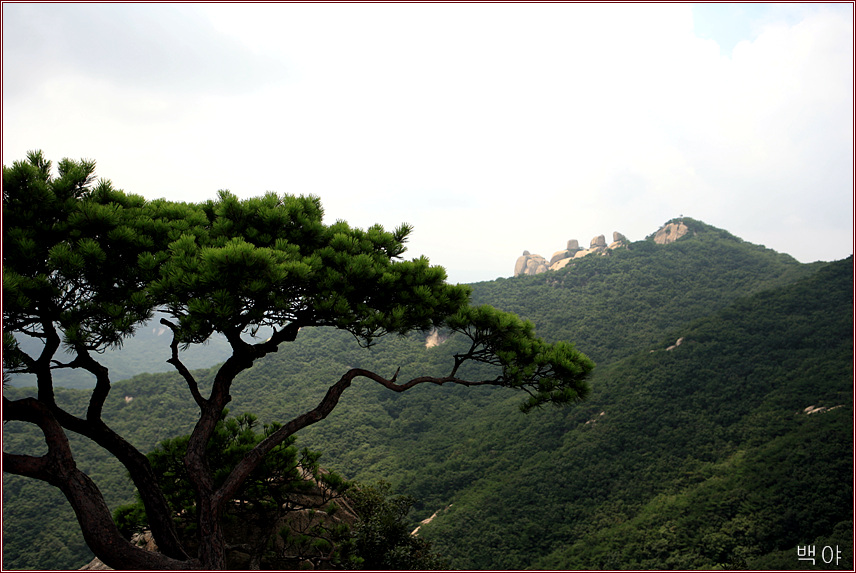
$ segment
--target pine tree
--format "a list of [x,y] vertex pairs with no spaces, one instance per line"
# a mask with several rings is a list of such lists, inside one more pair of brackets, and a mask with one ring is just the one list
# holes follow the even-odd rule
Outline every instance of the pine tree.
[[[40,457],[4,454],[4,471],[47,481],[61,489],[75,510],[88,545],[107,565],[124,568],[225,568],[224,509],[268,455],[302,429],[327,417],[355,378],[365,378],[398,393],[423,383],[506,386],[527,392],[524,411],[548,403],[564,404],[585,398],[592,362],[568,343],[547,344],[536,336],[532,324],[491,307],[469,305],[469,287],[447,284],[445,270],[424,258],[402,259],[411,226],[403,225],[391,232],[378,225],[362,230],[341,221],[326,226],[319,198],[274,194],[243,200],[224,190],[213,200],[198,204],[146,200],[114,189],[110,181],[94,181],[94,161],[60,161],[55,175],[39,151],[3,170],[3,210],[4,368],[37,375],[38,397],[4,402],[4,419],[37,423],[48,444],[48,453]],[[356,367],[343,373],[317,405],[280,426],[246,452],[226,476],[215,478],[208,446],[214,438],[236,376],[310,327],[332,327],[349,332],[365,347],[384,335],[446,329],[469,340],[469,349],[456,356],[446,375],[423,375],[404,382]],[[100,417],[110,386],[109,372],[94,357],[104,349],[117,346],[157,310],[168,316],[160,321],[174,333],[168,361],[181,375],[199,409],[199,417],[186,445],[184,464],[196,498],[197,553],[190,556],[179,538],[161,485],[147,458],[110,429]],[[70,430],[93,440],[119,459],[133,477],[161,554],[146,553],[124,540],[94,482],[77,469],[64,432]],[[203,343],[218,332],[232,347],[206,395],[179,355],[180,346]],[[81,418],[63,410],[54,397],[51,371],[58,368],[84,368],[97,378],[86,415]],[[17,345],[12,333],[36,337],[45,343],[39,356],[26,355]],[[471,379],[461,373],[468,362],[493,366],[492,374]],[[264,342],[250,337],[263,327],[272,327],[273,334]],[[56,357],[65,349],[73,359],[63,362]]]

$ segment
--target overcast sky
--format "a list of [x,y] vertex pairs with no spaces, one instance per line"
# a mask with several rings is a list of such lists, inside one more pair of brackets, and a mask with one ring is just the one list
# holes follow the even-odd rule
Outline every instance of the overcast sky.
[[28,150],[41,149],[54,161],[63,157],[96,159],[100,175],[126,191],[149,197],[201,202],[225,188],[244,198],[271,191],[321,196],[327,222],[344,219],[355,226],[414,224],[408,256],[424,255],[447,269],[451,282],[472,282],[512,275],[515,261],[524,249],[549,257],[573,238],[585,247],[594,236],[618,231],[638,241],[678,215],[690,216],[804,261],[844,259],[853,251],[853,4],[250,4],[3,4],[3,165],[23,158]]

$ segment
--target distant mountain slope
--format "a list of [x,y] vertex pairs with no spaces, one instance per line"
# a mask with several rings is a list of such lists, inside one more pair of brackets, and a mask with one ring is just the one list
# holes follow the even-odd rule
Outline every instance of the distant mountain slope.
[[[419,498],[413,524],[438,512],[434,520],[420,530],[462,568],[487,568],[632,566],[676,567],[684,549],[687,563],[736,563],[731,547],[742,547],[744,562],[765,566],[789,556],[791,536],[772,541],[774,530],[751,529],[741,538],[746,508],[773,508],[805,481],[791,480],[793,443],[829,435],[828,448],[853,446],[840,428],[852,415],[852,261],[806,265],[698,222],[684,219],[693,232],[669,246],[642,240],[611,256],[584,258],[560,271],[473,285],[475,299],[531,318],[544,338],[570,340],[598,362],[590,400],[566,409],[547,409],[523,415],[516,408],[522,397],[501,389],[429,387],[397,395],[364,381],[354,384],[330,418],[300,434],[298,443],[323,452],[322,464],[359,480],[387,479],[397,491]],[[231,412],[255,411],[263,421],[280,420],[306,410],[348,367],[363,366],[391,375],[400,366],[403,376],[444,370],[458,343],[454,338],[429,350],[421,337],[383,339],[373,351],[359,349],[348,334],[309,329],[246,373],[234,387]],[[89,561],[66,503],[47,486],[4,475],[4,567],[69,568]],[[142,375],[115,384],[107,405],[110,424],[145,451],[165,437],[188,432],[197,410],[185,386],[175,374]],[[713,529],[696,538],[643,536],[651,528],[690,527],[685,508],[722,485],[738,509],[719,512],[726,502],[699,513]],[[127,479],[95,449],[80,445],[81,460],[115,504],[130,497]],[[733,491],[743,475],[763,476],[763,464],[779,455],[782,491],[761,483],[744,495]],[[814,528],[802,523],[802,534],[819,539],[840,539],[841,511]],[[845,452],[836,460],[826,453],[816,461],[818,470],[836,480],[853,457]],[[8,445],[32,453],[39,439],[16,428],[8,428]],[[83,410],[87,393],[66,390],[60,398]],[[790,515],[800,515],[816,497],[795,501]],[[807,415],[805,406],[847,406]],[[754,546],[744,542],[759,532],[768,536]],[[672,524],[657,521],[661,515],[671,515]],[[11,398],[29,390],[8,389]],[[815,470],[801,467],[808,480]]]
[[[746,298],[713,315],[677,330],[659,344],[599,370],[591,399],[582,407],[569,411],[561,424],[538,419],[537,432],[551,435],[557,446],[513,461],[518,467],[491,480],[481,480],[455,496],[453,507],[420,531],[453,558],[454,566],[567,569],[662,568],[798,568],[796,545],[837,544],[848,550],[842,568],[852,568],[853,376],[853,257],[794,284]],[[685,342],[666,351],[680,336]]]

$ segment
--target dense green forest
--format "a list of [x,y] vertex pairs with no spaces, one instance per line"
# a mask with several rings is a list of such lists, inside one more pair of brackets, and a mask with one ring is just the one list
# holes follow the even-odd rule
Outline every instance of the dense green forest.
[[[837,546],[842,550],[838,569],[853,568],[853,513],[853,260],[803,265],[788,256],[742,241],[727,232],[684,218],[692,233],[671,245],[640,241],[606,256],[586,257],[560,271],[475,284],[473,301],[514,312],[535,323],[538,334],[549,340],[568,340],[597,362],[590,399],[575,406],[519,412],[520,396],[502,388],[418,387],[399,395],[364,381],[348,390],[331,417],[299,434],[298,444],[322,452],[321,464],[355,480],[391,482],[393,491],[417,498],[412,523],[437,515],[418,531],[457,569],[711,569],[800,569],[796,546],[817,546]],[[364,367],[392,375],[400,366],[403,376],[444,371],[459,342],[455,337],[428,349],[424,337],[389,337],[365,351],[347,333],[310,329],[242,375],[233,390],[232,413],[254,412],[263,423],[287,419],[310,408],[348,367]],[[91,559],[63,496],[42,483],[4,474],[3,568],[77,568]],[[105,420],[144,452],[160,441],[190,431],[197,409],[183,381],[174,373],[144,374],[116,383],[105,408]],[[93,477],[114,507],[131,500],[133,491],[123,471],[91,444],[73,441],[80,465]],[[4,450],[36,455],[45,445],[25,428],[10,423],[4,429]],[[89,394],[81,390],[58,390],[58,401],[84,409]],[[168,342],[153,340],[146,351],[168,353]],[[6,388],[10,399],[32,392],[25,388]]]

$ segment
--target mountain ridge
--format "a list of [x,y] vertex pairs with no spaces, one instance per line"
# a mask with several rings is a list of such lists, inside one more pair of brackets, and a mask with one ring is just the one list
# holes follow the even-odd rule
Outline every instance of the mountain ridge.
[[[549,260],[541,255],[531,253],[527,250],[516,260],[513,276],[535,275],[550,271],[558,271],[573,263],[574,260],[593,255],[608,256],[613,254],[616,250],[630,248],[632,243],[620,232],[614,230],[612,243],[607,243],[604,235],[598,235],[591,239],[589,248],[585,249],[579,246],[579,241],[575,239],[568,240],[566,248],[555,252]],[[729,232],[688,217],[679,216],[666,222],[656,231],[645,237],[642,241],[663,245],[670,244],[682,239],[694,237],[701,233],[716,234],[721,238],[744,242]]]

